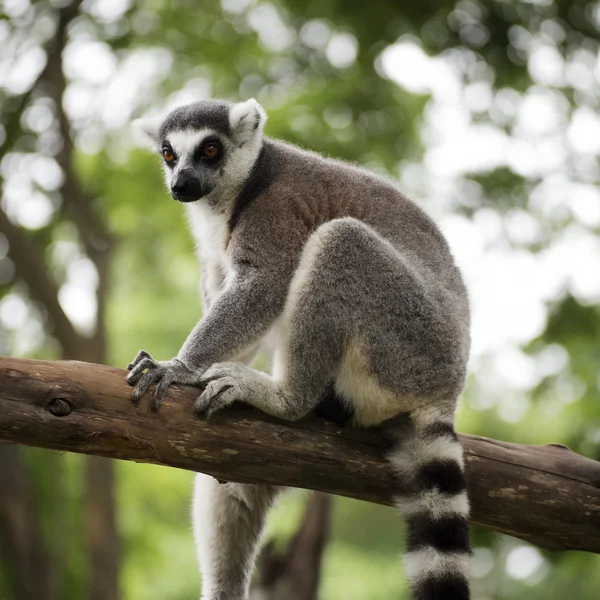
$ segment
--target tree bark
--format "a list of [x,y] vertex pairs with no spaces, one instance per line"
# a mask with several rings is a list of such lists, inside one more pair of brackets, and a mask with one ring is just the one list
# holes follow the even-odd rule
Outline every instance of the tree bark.
[[[126,384],[124,370],[86,363],[33,361],[0,356],[0,441],[164,465],[208,473],[220,480],[281,485],[306,488],[384,504],[392,504],[394,481],[385,456],[389,444],[377,428],[362,430],[339,426],[311,416],[294,423],[284,423],[244,406],[227,409],[208,420],[194,416],[192,402],[199,392],[191,388],[172,388],[160,412],[152,413],[147,396],[137,406],[130,402],[132,389]],[[472,522],[553,550],[575,549],[600,553],[600,464],[559,445],[531,446],[504,442],[463,434],[472,509]]]

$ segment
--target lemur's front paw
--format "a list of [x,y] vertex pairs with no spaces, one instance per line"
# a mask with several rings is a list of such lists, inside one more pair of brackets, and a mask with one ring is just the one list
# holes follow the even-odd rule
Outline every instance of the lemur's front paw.
[[132,396],[132,401],[137,402],[152,384],[156,384],[156,388],[152,403],[152,410],[158,409],[171,384],[176,383],[192,385],[197,384],[199,379],[196,372],[186,366],[183,362],[176,358],[168,361],[158,361],[152,358],[148,352],[141,350],[136,357],[128,366],[129,373],[126,381],[132,386],[136,386]]
[[204,372],[201,378],[201,384],[206,385],[205,389],[195,402],[195,408],[196,412],[207,417],[233,403],[244,399],[247,395],[246,384],[248,378],[247,374],[250,369],[238,363],[217,363]]

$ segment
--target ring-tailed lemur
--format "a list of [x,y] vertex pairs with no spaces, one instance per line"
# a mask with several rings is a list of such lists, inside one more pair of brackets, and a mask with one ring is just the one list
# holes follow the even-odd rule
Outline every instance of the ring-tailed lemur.
[[[454,409],[464,384],[469,345],[469,311],[466,291],[445,239],[429,217],[385,180],[366,171],[262,136],[267,114],[254,99],[238,104],[216,101],[200,101],[172,111],[157,127],[146,124],[145,130],[163,158],[167,184],[174,198],[186,204],[202,265],[203,294],[207,310],[174,360],[156,361],[142,350],[129,366],[128,382],[135,387],[135,401],[154,383],[156,409],[171,383],[205,386],[194,407],[205,416],[240,400],[282,419],[296,420],[313,410],[324,397],[341,397],[359,426],[383,424],[400,413],[411,413],[411,434],[399,437],[389,458],[398,477],[397,504],[407,522],[408,540],[404,565],[415,600],[468,600],[469,514],[462,449],[454,429]],[[209,600],[241,600],[245,598],[265,516],[279,489],[264,485],[221,484],[208,476],[198,476],[195,497],[195,532],[203,582],[203,597]],[[272,375],[257,372],[242,363],[268,337],[275,340]]]

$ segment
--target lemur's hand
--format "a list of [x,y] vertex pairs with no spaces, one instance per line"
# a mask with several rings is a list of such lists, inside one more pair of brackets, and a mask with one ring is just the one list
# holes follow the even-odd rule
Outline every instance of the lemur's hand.
[[203,371],[187,367],[182,361],[176,358],[166,361],[158,361],[153,359],[148,352],[141,350],[136,357],[128,366],[129,374],[126,381],[135,388],[131,398],[136,403],[152,384],[157,384],[152,403],[152,409],[157,411],[170,385],[174,383],[190,385],[198,385]]

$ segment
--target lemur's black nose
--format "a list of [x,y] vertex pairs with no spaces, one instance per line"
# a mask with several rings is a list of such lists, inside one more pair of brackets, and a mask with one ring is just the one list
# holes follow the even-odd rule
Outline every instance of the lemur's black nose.
[[182,169],[177,175],[171,186],[172,195],[174,199],[184,202],[189,202],[199,199],[202,195],[202,187],[199,179],[191,169]]

